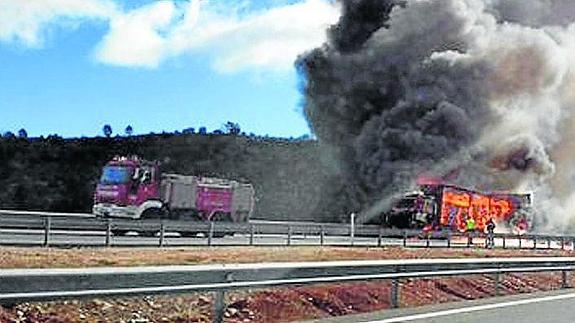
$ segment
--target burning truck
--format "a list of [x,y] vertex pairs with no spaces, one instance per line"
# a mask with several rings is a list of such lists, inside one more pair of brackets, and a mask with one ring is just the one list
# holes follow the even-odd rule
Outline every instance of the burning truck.
[[133,219],[183,219],[193,221],[212,221],[245,222],[249,219],[254,209],[254,190],[251,184],[227,179],[170,174],[163,173],[159,163],[146,161],[137,157],[116,157],[104,166],[101,177],[94,194],[93,212],[96,216]]
[[520,234],[532,229],[533,218],[531,194],[501,193],[486,193],[447,184],[438,183],[420,185],[417,191],[407,194],[393,203],[393,207],[382,215],[380,219],[384,226],[407,229],[420,229],[438,231],[448,230],[454,232],[462,232],[466,230],[466,221],[471,216],[475,221],[477,230],[482,232],[491,218],[498,226],[505,228],[512,232]]

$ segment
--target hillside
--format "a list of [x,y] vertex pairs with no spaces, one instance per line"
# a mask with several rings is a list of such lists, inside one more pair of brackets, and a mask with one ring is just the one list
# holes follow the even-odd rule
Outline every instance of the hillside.
[[308,140],[267,139],[230,135],[162,134],[126,137],[64,139],[54,136],[33,139],[15,138],[0,138],[0,208],[9,209],[40,210],[70,212],[90,212],[92,203],[92,194],[101,168],[113,155],[136,154],[150,160],[160,160],[165,171],[208,176],[218,176],[249,181],[254,184],[257,196],[257,204],[254,218],[277,220],[306,220],[331,221],[340,219],[346,211],[341,198],[333,198],[341,188],[338,178],[328,169],[329,162],[316,141]]

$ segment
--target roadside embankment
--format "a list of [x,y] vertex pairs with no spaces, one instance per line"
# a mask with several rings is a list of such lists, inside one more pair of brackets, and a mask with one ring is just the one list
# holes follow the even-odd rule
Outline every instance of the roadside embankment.
[[[215,263],[356,260],[427,258],[550,256],[570,256],[571,252],[556,250],[424,249],[380,248],[254,247],[224,247],[220,248],[144,249],[60,249],[28,248],[0,248],[0,268],[76,267],[166,265],[186,265]],[[390,283],[385,281],[374,281],[365,283],[318,285],[301,287],[238,291],[228,293],[226,317],[229,322],[281,322],[359,313],[389,308],[389,297]],[[22,304],[9,308],[0,308],[0,322],[86,322],[209,322],[212,300],[209,294],[184,295],[112,299],[103,299]],[[494,279],[489,276],[471,276],[454,278],[403,280],[401,292],[401,306],[417,306],[427,304],[488,297],[494,294]],[[553,289],[560,287],[560,274],[511,274],[504,277],[502,294],[509,294]]]

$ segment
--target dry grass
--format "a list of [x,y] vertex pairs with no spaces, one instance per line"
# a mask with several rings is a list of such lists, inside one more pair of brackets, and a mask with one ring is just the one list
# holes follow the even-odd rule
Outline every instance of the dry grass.
[[466,249],[405,249],[393,247],[376,248],[316,247],[243,247],[187,248],[161,248],[132,249],[126,248],[92,249],[17,248],[9,247],[0,247],[0,268],[57,268],[82,267],[125,266],[166,265],[184,265],[218,263],[244,263],[302,261],[357,260],[362,260],[410,258],[481,257],[534,256],[562,256],[571,255],[569,251],[553,250],[502,250]]

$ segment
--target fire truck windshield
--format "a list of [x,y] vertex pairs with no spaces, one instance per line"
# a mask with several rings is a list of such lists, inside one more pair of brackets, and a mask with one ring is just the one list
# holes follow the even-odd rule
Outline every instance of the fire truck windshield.
[[101,184],[122,184],[128,182],[130,177],[131,169],[127,167],[119,166],[106,166],[103,171],[100,181]]

